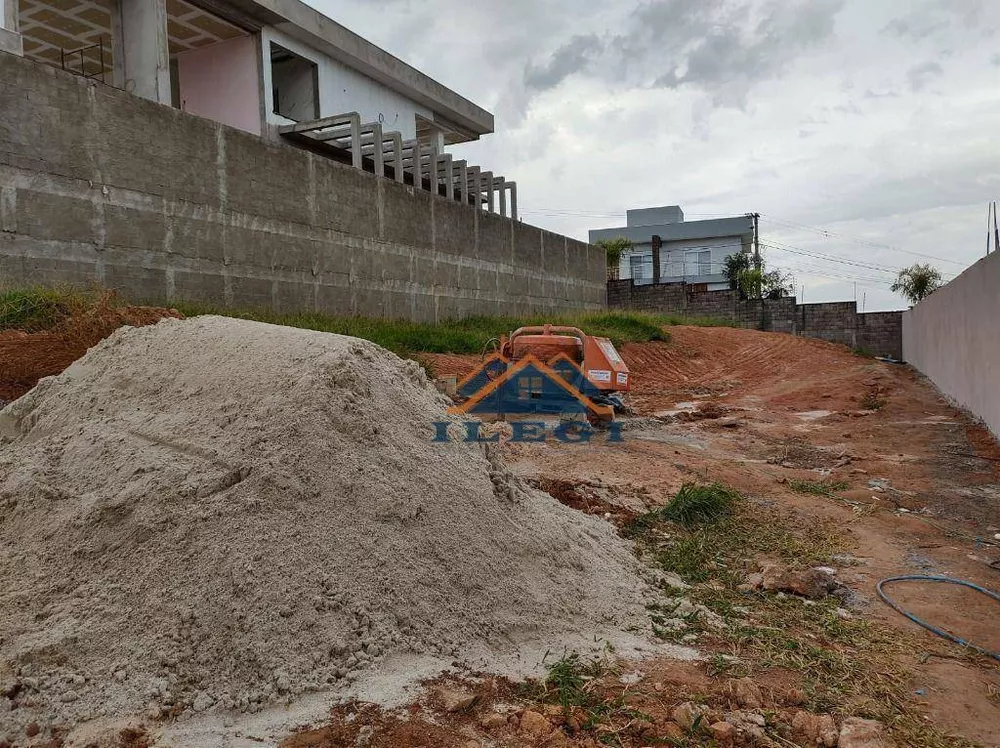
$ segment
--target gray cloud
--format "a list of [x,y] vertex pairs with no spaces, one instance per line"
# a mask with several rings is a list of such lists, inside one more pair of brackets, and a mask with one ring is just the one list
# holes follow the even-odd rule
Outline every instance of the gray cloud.
[[947,21],[929,19],[925,16],[909,16],[894,19],[883,28],[882,33],[889,35],[919,41],[933,36],[948,26]]
[[919,42],[940,37],[945,34],[958,22],[966,29],[979,29],[986,37],[992,33],[992,26],[984,25],[985,15],[985,8],[983,0],[914,0],[909,3],[906,14],[893,19],[882,28],[882,33],[908,41]]
[[913,67],[907,73],[907,77],[911,88],[914,92],[923,90],[933,79],[943,74],[943,69],[939,64],[933,61],[929,61]]
[[995,53],[991,58],[991,63],[993,66],[1000,67],[1000,53]]
[[557,50],[544,64],[536,65],[529,62],[526,66],[524,76],[524,84],[528,89],[545,90],[556,87],[568,77],[585,69],[603,49],[603,42],[594,34],[575,36]]
[[753,84],[776,77],[797,56],[832,36],[835,18],[843,6],[843,0],[799,0],[793,3],[770,0],[762,5],[742,0],[651,0],[639,6],[625,19],[624,30],[603,40],[594,34],[573,36],[543,62],[527,64],[523,80],[524,87],[540,92],[559,86],[572,74],[590,74],[612,84],[671,89],[687,86],[710,91],[716,105],[742,107]]
[[867,89],[864,94],[864,98],[867,99],[874,100],[892,98],[898,98],[899,96],[898,92],[892,91],[878,92],[871,89]]
[[701,6],[709,11],[702,16],[703,34],[694,40],[692,46],[674,62],[673,67],[655,80],[655,85],[670,88],[688,84],[704,88],[718,88],[724,92],[722,103],[732,103],[743,98],[755,82],[777,77],[785,66],[801,53],[829,38],[833,30],[835,17],[842,7],[841,0],[816,0],[806,3],[770,3],[763,8],[763,15],[756,24],[750,23],[750,5],[735,8],[722,4]]

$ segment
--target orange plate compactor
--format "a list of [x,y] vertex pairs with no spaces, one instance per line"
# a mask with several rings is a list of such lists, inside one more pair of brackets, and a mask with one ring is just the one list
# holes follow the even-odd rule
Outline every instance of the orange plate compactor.
[[630,370],[607,338],[588,336],[576,327],[544,325],[520,328],[496,341],[494,351],[483,359],[479,367],[458,383],[458,395],[465,400],[462,410],[482,415],[491,410],[503,418],[517,415],[583,413],[593,422],[613,419],[614,413],[627,410],[621,394],[630,390]]

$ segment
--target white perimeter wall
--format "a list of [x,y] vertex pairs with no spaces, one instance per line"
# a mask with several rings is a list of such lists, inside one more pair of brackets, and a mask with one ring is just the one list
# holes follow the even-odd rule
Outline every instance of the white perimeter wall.
[[270,43],[273,42],[317,64],[318,73],[321,117],[355,111],[359,112],[363,122],[379,122],[381,114],[384,130],[401,132],[403,139],[416,138],[416,115],[434,119],[430,111],[380,83],[351,69],[272,27],[262,29],[262,62],[266,119],[271,124],[289,124],[290,120],[274,113],[270,58]]
[[903,358],[932,380],[940,391],[984,421],[994,435],[1000,436],[1000,253],[993,253],[966,270],[958,277],[903,314]]

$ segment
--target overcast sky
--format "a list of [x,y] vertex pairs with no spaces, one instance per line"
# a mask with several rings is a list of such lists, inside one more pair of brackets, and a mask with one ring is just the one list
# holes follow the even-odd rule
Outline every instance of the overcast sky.
[[988,0],[502,0],[496,3],[473,0],[309,0],[313,6],[495,114],[497,132],[453,152],[516,181],[524,221],[586,240],[588,229],[624,225],[625,208],[681,204],[688,219],[759,212],[768,266],[793,271],[806,301],[853,300],[855,280],[867,311],[906,306],[887,289],[896,268],[928,260],[950,278],[985,254],[987,201],[1000,198],[1000,10]]

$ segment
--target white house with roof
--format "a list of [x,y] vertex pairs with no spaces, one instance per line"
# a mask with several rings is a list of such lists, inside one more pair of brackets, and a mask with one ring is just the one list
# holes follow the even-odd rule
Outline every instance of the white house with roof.
[[[623,236],[633,243],[633,249],[623,253],[620,260],[619,279],[631,279],[637,284],[668,283],[683,283],[701,285],[706,290],[721,290],[729,287],[722,271],[726,257],[737,252],[752,253],[754,234],[753,219],[749,215],[708,220],[686,221],[679,205],[627,210],[626,226],[592,230],[588,233],[590,243]],[[658,253],[658,264],[653,260]]]
[[450,158],[448,145],[475,140],[494,131],[492,114],[299,0],[0,0],[0,51],[11,52],[121,88],[133,94],[267,138],[280,137],[354,165],[433,190],[516,218],[516,185],[491,172]]

